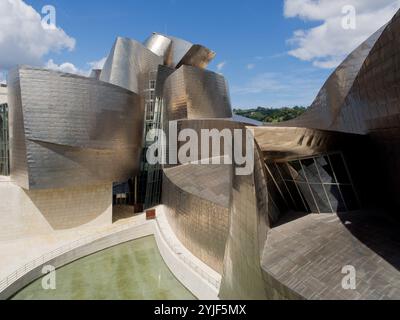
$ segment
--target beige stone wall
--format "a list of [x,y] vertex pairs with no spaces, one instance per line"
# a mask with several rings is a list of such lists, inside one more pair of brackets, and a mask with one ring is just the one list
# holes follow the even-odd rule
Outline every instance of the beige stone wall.
[[57,231],[86,227],[107,225],[112,223],[112,188],[111,184],[104,184],[96,186],[54,190],[27,191],[17,186],[6,178],[0,179],[0,241],[7,241],[41,235],[45,235]]
[[7,98],[7,88],[5,87],[0,87],[0,104],[7,103],[8,99]]

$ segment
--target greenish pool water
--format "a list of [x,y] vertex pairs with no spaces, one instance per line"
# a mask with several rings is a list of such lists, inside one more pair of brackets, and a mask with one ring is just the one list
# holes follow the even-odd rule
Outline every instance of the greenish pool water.
[[43,290],[42,285],[42,279],[33,282],[14,296],[13,300],[119,300],[191,300],[195,298],[173,275],[164,262],[158,250],[154,237],[146,237],[110,248],[73,262],[57,270],[56,275],[56,290]]

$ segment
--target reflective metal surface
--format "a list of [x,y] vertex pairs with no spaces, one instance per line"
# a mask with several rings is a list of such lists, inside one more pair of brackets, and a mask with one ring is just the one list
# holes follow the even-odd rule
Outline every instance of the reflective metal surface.
[[168,121],[181,119],[222,118],[228,118],[232,117],[232,113],[229,94],[224,77],[216,73],[194,67],[184,65],[174,72],[166,81],[164,87],[164,98]]
[[149,72],[156,71],[159,65],[163,64],[163,58],[155,54],[139,42],[131,39],[118,37],[106,61],[100,76],[100,80],[114,84],[134,92],[138,94],[142,94],[144,89],[148,87],[146,82]]
[[209,63],[215,56],[215,52],[199,44],[193,44],[185,40],[172,36],[153,33],[145,42],[145,46],[150,50],[156,54],[163,57],[166,65],[173,68],[178,68],[183,65],[188,65],[202,68],[206,68]]
[[345,104],[346,98],[356,82],[357,77],[368,56],[387,26],[384,26],[376,32],[363,43],[344,60],[331,75],[318,94],[311,106],[305,114],[291,121],[286,122],[282,125],[288,126],[293,125],[299,127],[305,127],[330,130],[336,127],[339,116]]
[[134,93],[122,88],[92,79],[68,74],[28,67],[20,67],[9,73],[10,118],[12,130],[11,137],[11,178],[22,187],[28,189],[62,188],[78,185],[87,185],[103,182],[123,181],[138,172],[142,145],[143,121],[144,116],[139,97]]
[[266,215],[268,211],[268,198],[266,184],[266,178],[261,153],[257,147],[254,151],[255,159],[255,166],[254,171],[251,175],[243,176],[233,175],[232,190],[232,196],[230,208],[230,221],[229,236],[226,249],[224,263],[224,268],[220,292],[220,298],[231,300],[241,299],[245,300],[250,299],[258,300],[267,298],[260,262],[262,251],[266,238],[269,223]]
[[144,42],[145,47],[146,47],[151,51],[157,55],[160,56],[164,57],[165,61],[167,59],[169,52],[171,48],[172,40],[160,34],[154,33]]

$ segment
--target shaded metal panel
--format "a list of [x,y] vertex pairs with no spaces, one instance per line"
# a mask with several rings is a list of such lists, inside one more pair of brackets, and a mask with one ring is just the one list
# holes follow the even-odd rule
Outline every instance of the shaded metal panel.
[[171,36],[165,36],[167,37],[172,41],[171,45],[171,49],[166,59],[166,64],[171,67],[176,68],[179,63],[183,58],[189,51],[191,48],[193,44],[185,40],[181,39]]
[[190,49],[178,64],[177,67],[178,68],[183,65],[187,65],[194,66],[200,68],[206,68],[210,62],[211,61],[213,60],[216,54],[214,52],[207,48],[200,45],[193,45]]
[[144,42],[144,46],[146,47],[155,54],[159,56],[161,56],[166,60],[168,57],[172,42],[172,40],[160,34],[154,33]]
[[[167,217],[170,224],[176,235],[189,251],[217,272],[222,273],[225,248],[229,226],[229,215],[228,208],[224,207],[201,196],[200,188],[208,188],[204,181],[209,179],[209,187],[219,185],[229,191],[229,186],[223,183],[224,176],[221,182],[217,179],[226,173],[225,167],[219,170],[219,174],[215,175],[217,169],[203,166],[199,170],[205,175],[202,177],[198,177],[197,181],[202,180],[203,184],[200,183],[196,186],[190,187],[188,183],[184,183],[182,179],[187,181],[193,178],[193,172],[187,171],[182,166],[174,169],[174,174],[170,173],[166,173],[163,178],[163,190],[162,199],[167,208]],[[219,198],[216,194],[214,198]]]
[[181,119],[221,118],[232,118],[232,113],[229,95],[226,83],[224,77],[216,73],[190,66],[182,66],[169,77],[165,82],[164,93],[165,104],[167,115],[169,121]]
[[389,23],[386,27],[368,56],[356,79],[354,86],[347,97],[343,107],[335,125],[335,130],[348,132],[365,134],[371,130],[378,131],[392,128],[400,126],[399,122],[395,120],[393,121],[400,112],[400,97],[398,88],[400,81],[400,52],[399,48],[400,42],[400,10]]
[[188,65],[202,68],[206,68],[209,63],[215,56],[215,52],[199,44],[193,44],[185,40],[172,36],[153,33],[145,42],[146,47],[157,55],[164,57],[164,63],[168,66],[174,68],[178,68],[183,65]]
[[103,70],[99,69],[93,69],[91,72],[90,76],[88,77],[98,80],[100,79],[101,71]]
[[[167,207],[167,218],[180,241],[196,256],[215,270],[222,273],[224,255],[229,226],[229,205],[232,174],[231,165],[212,165],[187,164],[169,168],[164,168],[163,190],[163,202]],[[195,131],[200,135],[202,129],[231,129],[242,128],[239,124],[229,120],[209,119],[205,120],[184,120],[177,123],[178,131],[189,128]],[[225,155],[221,140],[221,156]]]
[[261,151],[256,147],[254,151],[255,166],[252,175],[242,176],[233,175],[232,190],[232,196],[230,210],[230,224],[229,235],[225,253],[224,268],[219,297],[222,299],[237,300],[255,299],[256,300],[268,298],[265,286],[260,262],[264,245],[269,227],[269,223],[267,215],[268,205],[268,197],[266,183],[266,175],[264,171],[263,161]]
[[359,72],[370,52],[385,29],[386,25],[376,32],[363,43],[355,50],[339,65],[326,82],[320,91],[309,109],[305,114],[291,121],[285,122],[282,124],[278,124],[278,126],[282,125],[286,126],[293,125],[298,127],[303,126],[319,129],[330,129],[336,126],[336,123],[343,107],[346,98],[349,92],[352,88]]
[[61,188],[78,185],[87,185],[95,183],[124,181],[139,171],[142,144],[144,111],[137,95],[125,89],[93,79],[29,67],[21,67],[10,74],[10,87],[12,128],[12,175],[19,185],[27,189]]
[[9,114],[10,136],[10,172],[12,180],[16,182],[21,188],[29,189],[29,180],[28,173],[27,154],[26,143],[23,111],[22,106],[22,102],[20,78],[19,69],[11,69],[8,74],[8,80],[9,88],[8,86]]
[[146,79],[149,73],[157,70],[159,64],[163,64],[163,58],[153,53],[142,44],[134,40],[118,37],[106,61],[100,76],[100,80],[114,84],[122,87],[139,94],[143,94],[143,90],[147,88]]

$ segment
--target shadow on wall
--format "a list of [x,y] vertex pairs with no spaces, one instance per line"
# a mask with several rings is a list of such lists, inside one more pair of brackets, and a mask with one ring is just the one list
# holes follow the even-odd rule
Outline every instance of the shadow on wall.
[[112,189],[111,184],[103,184],[101,185],[66,189],[40,190],[23,190],[23,191],[40,213],[54,230],[64,230],[79,227],[86,224],[101,225],[112,224]]

